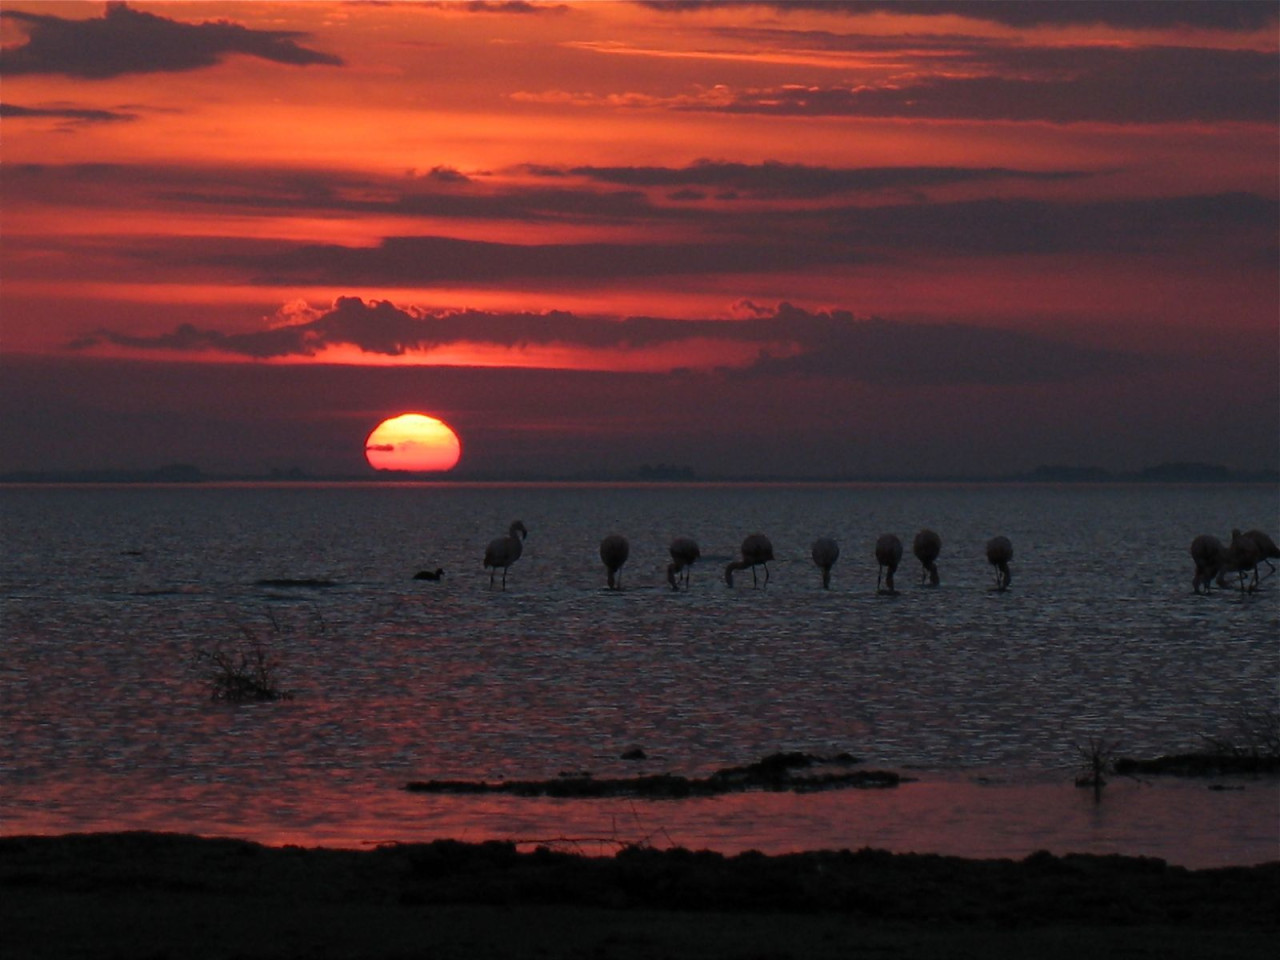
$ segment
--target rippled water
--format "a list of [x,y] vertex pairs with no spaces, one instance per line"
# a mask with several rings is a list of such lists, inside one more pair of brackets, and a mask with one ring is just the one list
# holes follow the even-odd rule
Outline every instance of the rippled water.
[[[369,485],[8,488],[1,491],[4,553],[0,561],[4,655],[0,668],[0,813],[4,832],[137,826],[343,843],[434,835],[532,837],[570,830],[644,837],[657,830],[687,845],[781,848],[874,844],[943,848],[947,837],[965,839],[954,852],[1028,852],[1040,846],[1143,848],[1178,861],[1216,860],[1186,837],[1186,817],[1225,817],[1222,839],[1206,823],[1204,844],[1223,863],[1279,857],[1275,781],[1210,795],[1203,784],[1116,785],[1096,810],[1070,784],[1078,742],[1100,735],[1136,756],[1200,748],[1203,735],[1232,734],[1242,711],[1276,707],[1280,671],[1280,577],[1255,594],[1194,595],[1187,546],[1196,533],[1280,525],[1274,486],[686,486],[373,484]],[[613,776],[662,771],[695,775],[791,749],[822,753],[845,751],[921,779],[885,794],[766,797],[674,804],[429,800],[399,789],[407,779],[543,777],[571,770]],[[210,703],[197,652],[235,645],[256,635],[274,655],[292,702],[236,707]],[[747,532],[768,533],[776,552],[767,589],[754,589],[746,572],[728,589],[720,573]],[[480,560],[485,543],[521,518],[530,534],[505,590],[491,590]],[[897,531],[908,548],[895,596],[877,596],[873,541],[882,531]],[[666,544],[676,535],[695,536],[704,551],[686,594],[665,585]],[[921,587],[909,540],[922,525],[942,533],[941,587]],[[995,594],[982,545],[997,532],[1014,541],[1013,589]],[[614,530],[632,541],[620,592],[606,591],[597,545]],[[843,553],[827,592],[807,554],[816,536],[836,537]],[[941,797],[971,811],[956,823],[921,798]],[[411,579],[417,569],[444,567],[441,583]],[[259,585],[288,579],[331,581],[327,587]],[[638,765],[619,756],[636,745],[650,758]]]

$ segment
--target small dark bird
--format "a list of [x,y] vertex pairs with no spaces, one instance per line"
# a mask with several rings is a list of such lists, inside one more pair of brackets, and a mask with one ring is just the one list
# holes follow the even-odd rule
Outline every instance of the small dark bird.
[[912,547],[913,553],[922,565],[921,580],[922,585],[927,575],[930,586],[938,586],[940,579],[936,564],[941,548],[941,540],[939,535],[932,530],[926,528],[918,532],[914,538]]
[[528,534],[523,522],[517,520],[510,525],[507,537],[495,538],[488,544],[484,556],[484,567],[491,570],[490,587],[492,588],[497,570],[502,569],[502,587],[504,591],[507,571],[521,556],[523,548],[523,540]]
[[903,550],[901,541],[896,535],[887,533],[880,536],[875,545],[875,555],[879,565],[877,587],[880,592],[882,582],[886,593],[896,593],[894,585],[894,575],[900,563]]
[[837,542],[833,539],[824,537],[815,540],[811,547],[811,555],[814,562],[819,568],[821,572],[823,589],[829,589],[831,570],[839,558],[839,548]]
[[414,580],[440,581],[445,572],[442,568],[437,568],[433,571],[427,570],[420,571],[414,575]]
[[606,567],[608,588],[613,589],[620,589],[620,570],[629,557],[629,543],[624,536],[617,534],[612,534],[605,537],[601,543],[599,551],[601,559]]
[[773,548],[770,539],[762,534],[756,533],[747,536],[742,543],[741,548],[742,559],[728,564],[725,569],[725,580],[728,586],[733,587],[733,573],[738,570],[750,568],[753,575],[753,587],[758,585],[755,567],[762,564],[765,574],[764,582],[766,587],[769,579],[768,563],[774,559]]
[[1011,575],[1008,565],[1013,556],[1013,550],[1010,540],[1003,536],[997,536],[987,541],[986,550],[988,562],[996,568],[996,590],[1005,591],[1011,583]]
[[669,552],[673,562],[667,566],[667,578],[673,590],[679,589],[679,585],[682,580],[687,591],[689,582],[690,568],[700,557],[700,550],[696,541],[688,537],[675,537],[669,547]]
[[1199,594],[1202,584],[1206,593],[1210,593],[1212,582],[1222,571],[1226,556],[1226,549],[1217,537],[1207,534],[1200,534],[1193,539],[1189,551],[1195,566],[1195,572],[1193,576],[1193,589]]

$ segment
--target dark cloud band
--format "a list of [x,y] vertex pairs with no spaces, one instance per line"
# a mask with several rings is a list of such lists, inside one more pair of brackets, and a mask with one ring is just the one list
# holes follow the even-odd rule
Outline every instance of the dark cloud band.
[[9,10],[0,14],[26,27],[27,42],[5,50],[3,72],[8,75],[55,74],[98,80],[129,74],[184,71],[215,65],[230,54],[243,54],[294,66],[343,64],[342,58],[301,46],[299,32],[253,30],[228,21],[191,24],[132,9],[123,3],[109,3],[102,18],[68,19],[52,15]]
[[651,347],[696,342],[755,346],[759,359],[732,373],[736,376],[805,376],[873,383],[947,384],[1060,382],[1129,370],[1136,361],[1125,354],[1070,345],[1028,333],[960,324],[913,325],[879,319],[861,319],[844,310],[812,311],[784,303],[770,309],[748,304],[749,317],[735,321],[646,317],[599,318],[558,311],[543,313],[496,313],[480,311],[430,312],[398,307],[389,302],[346,297],[305,320],[260,331],[231,334],[184,324],[170,333],[145,338],[102,329],[86,335],[70,346],[83,351],[105,344],[137,350],[219,354],[264,359],[317,355],[329,347],[354,347],[369,355],[399,356],[448,345],[467,344],[509,348],[550,346],[623,352]]

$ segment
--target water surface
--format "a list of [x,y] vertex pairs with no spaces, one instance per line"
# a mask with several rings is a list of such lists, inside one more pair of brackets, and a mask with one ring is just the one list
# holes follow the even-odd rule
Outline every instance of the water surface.
[[[391,839],[588,837],[772,850],[869,845],[982,855],[1024,855],[1036,849],[1144,852],[1196,866],[1280,857],[1280,798],[1275,781],[1249,781],[1211,792],[1203,782],[1113,782],[1100,806],[1072,785],[1078,743],[1100,736],[1134,757],[1202,748],[1205,735],[1234,735],[1242,714],[1277,706],[1279,578],[1256,594],[1194,595],[1187,546],[1197,533],[1280,525],[1274,486],[806,485],[367,485],[16,487],[0,490],[4,546],[0,577],[5,657],[0,665],[0,814],[5,832],[146,827],[350,845]],[[799,796],[762,794],[678,802],[426,798],[399,789],[409,779],[534,779],[581,771],[612,777],[665,771],[700,776],[781,750],[846,752],[917,779],[894,790]],[[269,649],[293,701],[237,707],[210,702],[199,652],[235,648],[251,636]],[[776,547],[767,590],[742,573],[730,591],[720,574],[747,532],[766,532]],[[485,543],[520,518],[530,535],[504,590],[492,589],[480,562]],[[896,531],[908,547],[895,596],[877,595],[873,542],[883,531]],[[667,543],[678,534],[696,537],[704,554],[685,593],[666,586]],[[942,534],[941,587],[921,587],[909,541],[925,525]],[[618,593],[606,590],[598,543],[610,531],[628,535],[632,551]],[[1014,541],[1013,589],[996,594],[982,545],[997,532]],[[827,592],[808,554],[815,537],[836,537],[843,551]],[[440,583],[411,579],[417,569],[446,569]],[[624,762],[620,754],[638,745],[649,759]]]

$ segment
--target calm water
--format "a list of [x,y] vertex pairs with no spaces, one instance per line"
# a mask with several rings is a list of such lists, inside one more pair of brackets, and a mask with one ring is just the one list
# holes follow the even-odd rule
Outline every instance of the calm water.
[[[1280,857],[1280,791],[1275,780],[1244,781],[1211,791],[1202,781],[1113,782],[1100,806],[1073,785],[1077,741],[1104,736],[1133,757],[1200,748],[1205,735],[1233,735],[1241,712],[1276,708],[1280,675],[1280,576],[1255,595],[1193,595],[1187,546],[1196,533],[1280,525],[1277,489],[1263,486],[740,486],[375,485],[10,488],[0,490],[3,657],[0,661],[0,830],[9,833],[118,828],[179,829],[281,842],[345,844],[452,837],[675,843],[726,850],[872,846],[1015,857],[1040,849],[1153,854],[1188,866],[1255,862]],[[567,770],[617,776],[666,771],[700,776],[780,750],[845,751],[918,779],[894,790],[798,796],[755,794],[701,801],[557,801],[424,797],[400,789],[407,780],[437,778],[546,778]],[[197,652],[236,646],[252,634],[273,653],[292,702],[234,707],[210,702]],[[747,572],[728,590],[720,573],[747,532],[770,535],[777,555],[767,589],[753,589]],[[485,543],[521,518],[530,534],[505,592],[491,590],[480,561]],[[872,543],[882,531],[896,531],[908,547],[895,596],[877,596]],[[665,585],[666,544],[676,535],[695,536],[704,551],[686,594]],[[921,588],[909,540],[924,525],[942,534],[941,587]],[[1014,542],[1013,589],[994,594],[982,544],[998,532]],[[597,544],[615,530],[632,541],[621,592],[607,592]],[[843,553],[827,592],[807,553],[816,536],[836,537]],[[328,579],[328,588],[258,586],[277,579]],[[412,580],[417,569],[444,567],[440,583]],[[619,759],[637,745],[649,760]]]

